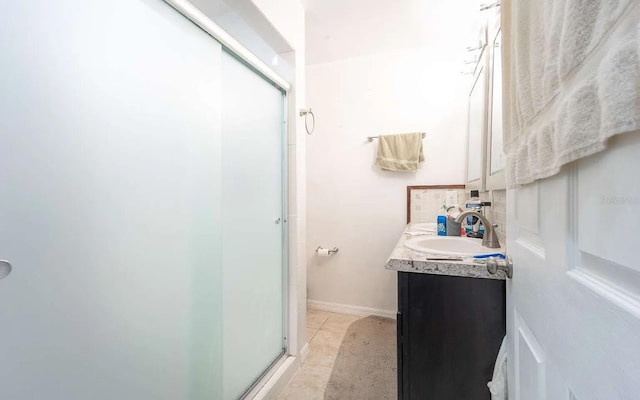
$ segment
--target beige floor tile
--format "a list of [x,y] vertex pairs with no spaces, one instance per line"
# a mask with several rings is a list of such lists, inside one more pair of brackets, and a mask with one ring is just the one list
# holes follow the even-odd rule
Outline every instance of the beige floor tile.
[[324,366],[332,369],[344,336],[344,333],[319,330],[310,343],[310,351],[304,365]]
[[311,328],[307,327],[306,330],[307,338],[306,336],[306,341],[309,342],[310,342],[318,331],[320,329],[316,328]]
[[277,400],[322,400],[324,397],[324,392],[332,371],[331,367],[316,366],[305,364],[279,395]]
[[324,311],[312,309],[307,309],[307,328],[320,328],[327,320],[332,313]]
[[332,313],[328,318],[324,324],[322,325],[321,330],[331,331],[334,332],[345,333],[350,325],[354,322],[362,318],[363,317],[342,314],[338,314]]
[[328,348],[338,350],[341,344],[344,337],[344,332],[336,332],[320,329],[316,334],[310,344],[312,348]]
[[309,344],[309,354],[303,366],[278,396],[278,400],[323,400],[325,389],[331,375],[333,366],[346,331],[351,324],[362,317],[359,317],[311,309],[307,309],[307,332]]

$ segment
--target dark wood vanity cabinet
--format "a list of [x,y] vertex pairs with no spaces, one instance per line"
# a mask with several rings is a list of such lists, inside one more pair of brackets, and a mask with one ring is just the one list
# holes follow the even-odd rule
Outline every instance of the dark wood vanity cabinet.
[[397,332],[398,356],[398,399],[403,400],[489,400],[491,395],[486,384],[491,380],[497,354],[505,333],[506,317],[505,280],[498,280],[403,272],[398,272],[398,299]]

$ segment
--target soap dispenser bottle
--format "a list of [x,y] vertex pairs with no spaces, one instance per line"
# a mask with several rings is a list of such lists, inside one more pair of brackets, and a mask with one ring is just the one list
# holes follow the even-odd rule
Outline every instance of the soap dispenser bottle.
[[446,205],[442,204],[441,208],[441,212],[437,217],[437,235],[440,236],[445,236],[447,235],[446,226],[446,218],[447,218],[445,214],[446,212]]
[[446,216],[444,215],[438,215],[437,218],[437,235],[440,236],[447,236],[446,225]]

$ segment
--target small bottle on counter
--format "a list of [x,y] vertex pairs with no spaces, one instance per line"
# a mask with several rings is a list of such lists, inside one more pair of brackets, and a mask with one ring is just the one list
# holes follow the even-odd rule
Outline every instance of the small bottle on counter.
[[438,236],[446,236],[447,234],[446,225],[446,221],[447,219],[445,215],[438,215],[437,218],[437,232]]

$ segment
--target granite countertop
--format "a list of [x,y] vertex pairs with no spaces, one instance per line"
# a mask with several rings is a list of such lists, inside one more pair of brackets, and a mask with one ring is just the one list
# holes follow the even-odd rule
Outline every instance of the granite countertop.
[[[488,272],[485,264],[471,258],[463,258],[463,261],[426,261],[428,254],[405,247],[404,242],[410,238],[416,237],[406,233],[412,231],[412,224],[408,224],[392,252],[385,266],[385,269],[403,272],[410,272],[431,274],[501,280],[505,280],[506,276],[505,272],[500,270],[493,275]],[[433,254],[434,257],[443,256]]]

